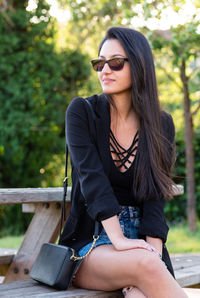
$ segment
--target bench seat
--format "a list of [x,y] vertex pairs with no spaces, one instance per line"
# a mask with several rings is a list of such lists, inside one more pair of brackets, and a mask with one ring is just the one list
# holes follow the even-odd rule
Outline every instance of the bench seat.
[[[194,286],[192,285],[200,284],[200,254],[181,254],[172,256],[171,257],[176,279],[181,287]],[[200,298],[200,293],[199,296]]]
[[81,298],[86,297],[90,298],[94,297],[95,298],[119,298],[123,297],[122,293],[119,291],[110,292],[96,291],[90,291],[83,289],[75,288],[71,288],[66,291],[59,291],[44,285],[42,285],[35,281],[31,280],[24,280],[22,281],[10,282],[3,284],[0,285],[0,297],[3,298],[3,297],[10,298],[29,297],[33,298],[40,297],[46,297],[62,298],[66,297],[75,298]]
[[[21,297],[40,298],[44,297],[47,298],[65,298],[63,297],[70,298],[120,298],[124,297],[120,291],[106,292],[101,291],[87,290],[76,288],[71,288],[66,291],[59,291],[38,283],[32,280],[24,280],[22,281],[10,282],[0,285],[0,298],[17,298]],[[189,298],[200,298],[200,289],[194,289],[188,288],[190,289],[184,289],[187,294]]]

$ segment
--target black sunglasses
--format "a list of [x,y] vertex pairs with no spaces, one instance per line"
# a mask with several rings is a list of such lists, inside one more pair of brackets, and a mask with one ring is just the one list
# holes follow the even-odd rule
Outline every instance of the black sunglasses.
[[101,72],[107,62],[111,70],[115,71],[119,71],[123,69],[125,61],[128,61],[128,58],[113,58],[108,60],[100,59],[95,59],[91,60],[91,64],[92,64],[94,70],[98,72]]

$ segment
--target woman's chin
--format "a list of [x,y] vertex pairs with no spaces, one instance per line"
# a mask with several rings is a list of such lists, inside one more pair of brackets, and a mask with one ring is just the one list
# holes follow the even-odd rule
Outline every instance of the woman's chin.
[[112,89],[114,88],[102,87],[103,93],[107,94],[111,94],[116,93],[116,90]]

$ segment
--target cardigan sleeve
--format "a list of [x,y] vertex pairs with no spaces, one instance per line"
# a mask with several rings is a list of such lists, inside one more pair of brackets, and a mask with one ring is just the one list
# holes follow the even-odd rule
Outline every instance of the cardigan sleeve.
[[89,130],[88,117],[84,101],[82,98],[75,98],[70,104],[66,113],[66,140],[68,145],[71,161],[75,171],[76,169],[79,180],[81,192],[85,200],[89,216],[94,220],[102,221],[103,220],[118,214],[120,211],[120,207],[116,197],[115,196],[111,186],[109,180],[104,171],[103,166]]
[[[165,201],[164,197],[160,193],[160,198],[154,200],[144,201],[142,208],[142,215],[141,222],[139,230],[139,236],[143,238],[149,236],[154,238],[158,238],[162,239],[164,243],[166,242],[169,228],[166,222],[164,211]],[[166,153],[169,159],[169,167],[171,167],[172,162],[172,158],[174,147],[175,129],[172,117],[168,113],[163,112],[162,117],[162,122],[163,132],[168,141],[167,152]]]
[[139,230],[139,234],[141,238],[146,238],[144,237],[148,236],[155,238],[159,238],[162,239],[164,243],[166,242],[167,238],[168,231],[169,229],[167,224],[166,221],[164,213],[165,200],[164,199],[159,201],[151,200],[147,201],[143,203],[143,209],[140,227]]

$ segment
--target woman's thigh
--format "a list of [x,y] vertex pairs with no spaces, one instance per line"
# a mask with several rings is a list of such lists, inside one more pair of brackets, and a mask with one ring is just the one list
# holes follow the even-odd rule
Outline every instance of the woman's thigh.
[[153,260],[157,261],[158,257],[153,255],[154,254],[144,249],[132,249],[124,251],[118,251],[114,249],[112,245],[102,245],[95,248],[84,260],[77,271],[76,276],[74,280],[74,284],[80,287],[90,289],[102,290],[109,291],[119,289],[131,285],[133,286],[137,284],[137,280],[138,274],[142,274],[142,266],[141,266],[143,258],[149,258],[149,262]]

